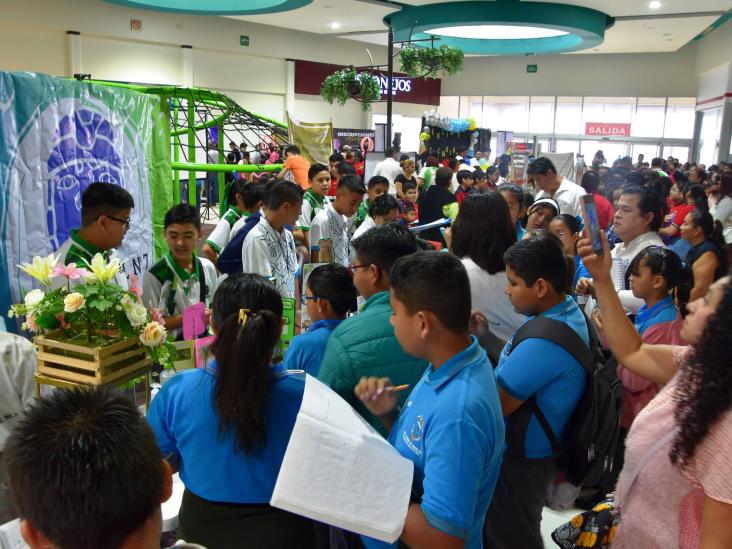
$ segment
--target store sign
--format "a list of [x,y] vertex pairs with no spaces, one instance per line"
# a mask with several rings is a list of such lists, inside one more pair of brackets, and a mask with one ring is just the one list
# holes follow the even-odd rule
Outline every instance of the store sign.
[[631,130],[631,123],[595,123],[587,122],[585,129],[585,134],[589,135],[607,137],[615,136],[622,137],[626,137],[630,136]]
[[364,153],[374,151],[375,130],[353,129],[333,128],[333,136],[334,140],[333,145],[336,150],[342,151],[344,146],[348,145],[353,149],[359,149]]
[[[381,70],[365,70],[378,78],[382,95],[382,100],[386,98],[390,88],[393,100],[397,102],[439,106],[441,90],[441,79],[412,78],[402,73],[394,73],[390,86],[389,77]],[[295,60],[295,93],[306,95],[319,95],[322,84],[326,77],[346,67],[340,65],[336,65],[300,60]]]

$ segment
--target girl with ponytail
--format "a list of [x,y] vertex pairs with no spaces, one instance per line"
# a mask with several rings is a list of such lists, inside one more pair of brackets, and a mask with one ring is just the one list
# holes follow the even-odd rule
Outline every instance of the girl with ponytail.
[[211,349],[214,358],[205,368],[183,371],[169,380],[153,400],[147,417],[155,433],[163,456],[179,469],[181,479],[186,487],[179,516],[180,538],[212,549],[233,547],[272,548],[313,548],[313,524],[310,520],[269,507],[269,502],[303,396],[304,378],[284,372],[277,373],[272,365],[272,358],[281,332],[282,300],[275,287],[260,275],[240,273],[229,277],[218,287],[213,300],[212,326],[217,337]]

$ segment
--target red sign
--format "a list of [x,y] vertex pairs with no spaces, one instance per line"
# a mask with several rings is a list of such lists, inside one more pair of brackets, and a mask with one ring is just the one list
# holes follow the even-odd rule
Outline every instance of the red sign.
[[[394,73],[391,86],[394,102],[410,103],[440,106],[441,79],[412,78],[402,73]],[[295,60],[295,94],[319,95],[322,84],[326,77],[346,67],[342,66],[301,60]],[[382,94],[384,100],[389,87],[389,80],[385,72],[377,70],[365,70],[377,77],[380,83]]]
[[586,135],[593,135],[605,137],[614,136],[626,137],[630,136],[631,128],[631,123],[593,123],[589,122],[586,123],[585,132]]

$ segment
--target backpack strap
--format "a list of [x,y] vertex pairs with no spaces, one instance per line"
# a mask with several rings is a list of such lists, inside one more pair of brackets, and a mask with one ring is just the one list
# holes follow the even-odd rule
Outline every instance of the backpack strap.
[[[592,375],[594,371],[594,357],[592,352],[576,332],[563,322],[542,316],[538,316],[522,326],[516,333],[512,341],[510,353],[522,342],[527,339],[536,338],[543,339],[555,343],[564,349],[579,362]],[[525,460],[529,459],[525,454],[524,441],[532,415],[536,418],[550,443],[553,455],[550,459],[556,458],[562,450],[558,440],[546,417],[540,408],[534,394],[526,400],[524,404],[512,414],[507,430],[507,442],[510,450],[521,459]],[[593,329],[585,315],[592,347],[595,340]]]

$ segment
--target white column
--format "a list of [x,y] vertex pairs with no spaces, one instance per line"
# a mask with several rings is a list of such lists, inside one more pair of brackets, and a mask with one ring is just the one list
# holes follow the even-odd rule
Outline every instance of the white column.
[[286,59],[286,79],[285,108],[286,112],[296,116],[295,109],[295,60]]
[[182,59],[182,85],[189,88],[194,87],[194,70],[193,51],[192,46],[186,45],[181,45]]
[[68,30],[67,33],[67,59],[68,77],[73,77],[74,74],[79,74],[83,72],[82,63],[81,34],[77,31]]

